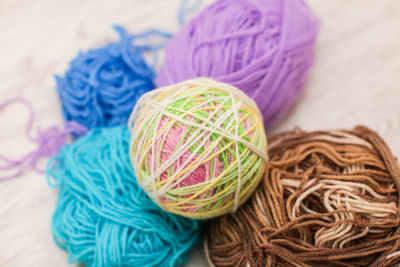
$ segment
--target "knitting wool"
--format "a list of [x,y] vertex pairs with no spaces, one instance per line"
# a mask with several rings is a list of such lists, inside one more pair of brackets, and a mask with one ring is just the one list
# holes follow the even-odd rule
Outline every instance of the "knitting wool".
[[0,112],[12,105],[21,104],[28,110],[29,116],[25,131],[25,136],[27,140],[36,144],[37,148],[25,154],[25,155],[17,159],[9,157],[7,154],[0,154],[0,181],[16,178],[26,171],[31,169],[38,173],[44,173],[45,171],[39,165],[39,161],[44,158],[48,158],[58,153],[62,146],[68,142],[71,134],[74,135],[81,135],[87,132],[87,128],[73,121],[67,121],[63,129],[56,126],[51,126],[47,128],[37,130],[36,134],[32,134],[32,130],[35,118],[35,113],[32,104],[24,98],[20,97],[11,98],[0,104]]
[[171,40],[166,49],[165,60],[157,75],[156,81],[157,87],[173,84],[187,79],[199,77],[208,77],[231,84],[242,90],[257,103],[264,118],[266,128],[270,127],[277,119],[283,115],[302,92],[308,73],[314,61],[314,46],[318,28],[318,22],[306,3],[302,0],[217,0],[201,12],[177,33]]
[[61,152],[49,161],[47,172],[49,186],[59,188],[58,200],[52,221],[53,238],[58,246],[68,251],[70,263],[77,262],[85,263],[89,267],[146,266],[161,266],[170,267],[184,264],[188,258],[188,252],[198,239],[198,222],[165,212],[154,203],[137,184],[129,158],[129,146],[130,134],[126,126],[120,126],[113,128],[95,128],[74,143],[66,145]]
[[133,35],[129,34],[121,27],[115,27],[121,38],[119,42],[111,43],[103,47],[92,49],[84,53],[81,53],[70,63],[70,67],[63,77],[56,75],[57,87],[57,91],[61,100],[63,115],[66,121],[73,120],[85,126],[89,129],[102,126],[114,126],[124,124],[127,122],[130,113],[139,97],[144,93],[154,88],[153,80],[155,73],[153,66],[146,63],[143,56],[145,52],[154,52],[164,45],[135,45],[135,41],[157,36],[164,38],[169,38],[169,34],[159,31],[149,31],[143,34]]
[[210,266],[372,266],[376,267],[393,266],[400,263],[400,211],[399,207],[400,179],[400,169],[397,161],[381,138],[373,131],[365,127],[357,127],[352,130],[304,132],[298,130],[277,135],[271,138],[269,147],[270,159],[265,176],[253,197],[233,215],[227,215],[213,222],[205,244]]
[[132,136],[130,154],[135,173],[139,183],[149,196],[165,210],[191,218],[205,219],[217,216],[237,209],[251,194],[261,179],[267,159],[265,134],[261,115],[255,103],[241,91],[235,87],[206,78],[200,78],[160,88],[143,95],[133,110],[131,120]]

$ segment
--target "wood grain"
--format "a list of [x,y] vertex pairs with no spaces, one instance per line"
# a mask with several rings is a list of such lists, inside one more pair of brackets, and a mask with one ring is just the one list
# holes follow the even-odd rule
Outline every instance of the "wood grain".
[[[396,155],[400,155],[400,74],[400,6],[398,0],[308,0],[311,6],[322,22],[316,53],[316,62],[303,95],[298,102],[282,120],[272,129],[271,133],[299,126],[307,130],[352,127],[359,124],[364,124],[378,131],[390,145]],[[117,38],[110,26],[119,23],[134,33],[157,25],[162,29],[175,32],[179,27],[175,16],[180,0],[116,0],[112,1],[80,0],[62,1],[40,0],[0,0],[0,103],[11,97],[21,95],[32,101],[37,114],[35,128],[42,128],[53,124],[62,125],[59,102],[55,90],[54,73],[64,73],[69,62],[79,51],[104,44]],[[0,183],[0,266],[69,266],[66,253],[56,247],[51,237],[50,220],[57,196],[55,190],[50,190],[47,186],[44,175],[28,172],[17,179]],[[17,157],[35,147],[24,139],[24,130],[27,120],[27,113],[22,106],[16,105],[0,112],[0,152]],[[188,266],[206,266],[200,244],[194,251]]]

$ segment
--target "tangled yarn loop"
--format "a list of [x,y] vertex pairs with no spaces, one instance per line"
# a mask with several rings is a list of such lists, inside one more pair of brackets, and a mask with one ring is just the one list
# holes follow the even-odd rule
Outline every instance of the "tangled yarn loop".
[[270,138],[270,159],[265,177],[253,197],[236,214],[225,216],[211,225],[206,246],[211,266],[371,266],[376,267],[393,266],[400,262],[400,212],[399,208],[400,178],[400,168],[395,158],[381,138],[374,132],[360,125],[353,130],[304,132],[297,131],[280,134]]
[[192,218],[203,219],[214,217],[236,209],[248,198],[258,184],[263,174],[267,158],[266,147],[266,139],[261,116],[255,103],[237,88],[205,78],[198,78],[158,89],[145,94],[138,102],[132,114],[132,123],[131,160],[139,183],[152,198],[168,211]]
[[82,262],[89,266],[103,267],[124,266],[175,266],[185,263],[188,258],[188,251],[198,239],[198,222],[162,211],[141,189],[137,184],[130,162],[128,153],[130,136],[128,129],[124,126],[110,128],[94,129],[74,143],[66,145],[57,156],[53,157],[49,162],[47,172],[49,185],[53,187],[59,187],[59,196],[52,222],[53,235],[57,245],[69,252],[69,262]]
[[206,8],[185,26],[171,40],[166,49],[165,61],[158,73],[156,80],[157,86],[163,86],[173,84],[187,79],[199,77],[208,77],[231,84],[242,90],[255,101],[264,117],[267,128],[283,114],[294,101],[301,92],[306,79],[306,75],[313,64],[315,40],[318,28],[318,22],[305,2],[301,0],[219,0]]
[[129,115],[137,100],[142,94],[154,88],[153,79],[155,75],[153,66],[147,64],[143,57],[145,52],[153,52],[156,59],[156,52],[163,44],[151,45],[134,45],[134,41],[142,41],[155,36],[158,36],[164,39],[171,37],[169,34],[155,30],[150,30],[142,34],[134,35],[130,35],[121,27],[115,27],[120,36],[121,40],[96,49],[90,50],[85,53],[81,53],[71,62],[70,69],[66,72],[64,77],[56,76],[58,94],[62,103],[62,107],[63,115],[66,121],[73,120],[85,126],[89,129],[100,126],[114,126],[123,124],[127,122]]
[[79,135],[86,133],[87,129],[83,126],[75,122],[69,121],[65,123],[64,130],[56,126],[52,126],[43,130],[38,130],[36,137],[31,134],[31,129],[35,118],[33,107],[28,101],[21,97],[17,97],[8,100],[0,105],[0,111],[12,104],[21,103],[29,110],[29,119],[26,128],[26,136],[29,141],[37,143],[37,148],[19,159],[12,159],[4,155],[0,155],[0,170],[7,170],[12,172],[11,174],[0,177],[0,181],[14,178],[22,174],[26,170],[30,168],[40,173],[44,173],[44,170],[42,170],[37,166],[40,159],[53,156],[58,153],[61,147],[67,143],[70,134]]

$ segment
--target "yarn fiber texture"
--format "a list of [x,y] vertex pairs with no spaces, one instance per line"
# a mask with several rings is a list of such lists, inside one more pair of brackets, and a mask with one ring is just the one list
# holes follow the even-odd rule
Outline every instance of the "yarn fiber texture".
[[11,98],[0,104],[0,112],[11,105],[22,104],[29,111],[29,118],[26,126],[25,133],[26,139],[37,144],[37,148],[18,159],[11,158],[7,155],[0,154],[0,169],[1,173],[0,177],[0,181],[12,179],[18,177],[26,171],[31,169],[38,173],[43,173],[46,171],[39,167],[39,161],[43,158],[48,158],[58,153],[62,146],[66,144],[71,134],[76,135],[80,135],[86,133],[87,129],[83,126],[75,122],[69,121],[65,123],[64,130],[56,126],[51,126],[43,130],[41,129],[37,130],[36,135],[32,134],[32,128],[35,118],[35,113],[31,103],[24,98],[20,97]]
[[68,262],[84,262],[88,267],[137,266],[177,266],[185,263],[188,258],[188,251],[198,239],[198,223],[190,219],[164,212],[149,198],[137,184],[129,158],[129,147],[130,133],[125,125],[112,128],[94,129],[74,143],[66,145],[57,156],[53,157],[49,162],[47,171],[49,186],[59,188],[58,200],[52,221],[52,227],[54,239],[57,245],[69,253]]
[[307,75],[314,61],[314,45],[318,29],[318,22],[305,2],[301,0],[218,0],[205,9],[185,26],[170,40],[166,49],[165,60],[157,75],[156,82],[157,86],[165,86],[191,78],[204,76],[228,83],[242,90],[257,103],[265,120],[266,128],[270,127],[291,105],[303,90]]
[[233,215],[227,215],[212,223],[208,236],[208,240],[205,244],[211,266],[373,266],[377,267],[392,266],[400,262],[400,228],[399,205],[400,171],[398,162],[382,139],[373,130],[360,126],[352,130],[307,132],[297,131],[279,134],[271,138],[269,147],[270,159],[265,176],[252,198]]
[[267,159],[265,134],[261,115],[255,103],[241,91],[235,87],[206,78],[199,78],[160,88],[143,95],[133,110],[130,122],[132,135],[130,155],[138,182],[151,198],[165,210],[188,217],[198,219],[208,219],[237,209],[252,193],[261,179]]
[[144,34],[136,36],[130,35],[121,27],[115,27],[121,38],[119,42],[111,43],[103,47],[90,50],[84,53],[80,53],[70,64],[70,68],[63,77],[56,75],[57,87],[57,91],[61,100],[63,115],[66,121],[71,120],[75,121],[85,126],[89,129],[101,126],[114,126],[124,124],[128,121],[129,116],[137,100],[144,93],[155,88],[153,82],[155,75],[153,67],[147,64],[143,58],[144,52],[157,50],[159,46],[140,46],[133,43],[136,39],[145,39],[152,35],[162,36],[166,39],[169,35],[159,31],[150,31]]

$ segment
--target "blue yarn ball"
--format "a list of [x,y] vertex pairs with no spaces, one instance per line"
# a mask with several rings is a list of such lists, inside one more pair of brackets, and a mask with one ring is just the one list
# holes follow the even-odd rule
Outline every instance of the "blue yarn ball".
[[122,27],[115,27],[120,36],[120,41],[96,49],[90,50],[85,53],[79,53],[77,57],[70,63],[70,69],[67,70],[64,77],[56,76],[57,89],[61,102],[64,119],[67,121],[75,121],[85,126],[89,129],[100,126],[114,126],[126,123],[133,108],[136,102],[141,95],[150,90],[154,89],[153,81],[155,74],[153,67],[147,65],[143,57],[143,53],[151,47],[133,45],[133,36],[128,34]]
[[199,233],[199,227],[196,221],[179,216],[164,212],[154,203],[138,185],[129,158],[129,151],[130,134],[126,126],[121,126],[112,128],[95,128],[74,143],[66,145],[60,152],[49,161],[47,169],[47,177],[50,187],[59,187],[59,195],[52,221],[53,236],[57,245],[69,253],[69,262],[82,262],[89,266],[105,267],[116,266],[174,266],[184,264],[188,258],[188,252],[198,240]]

